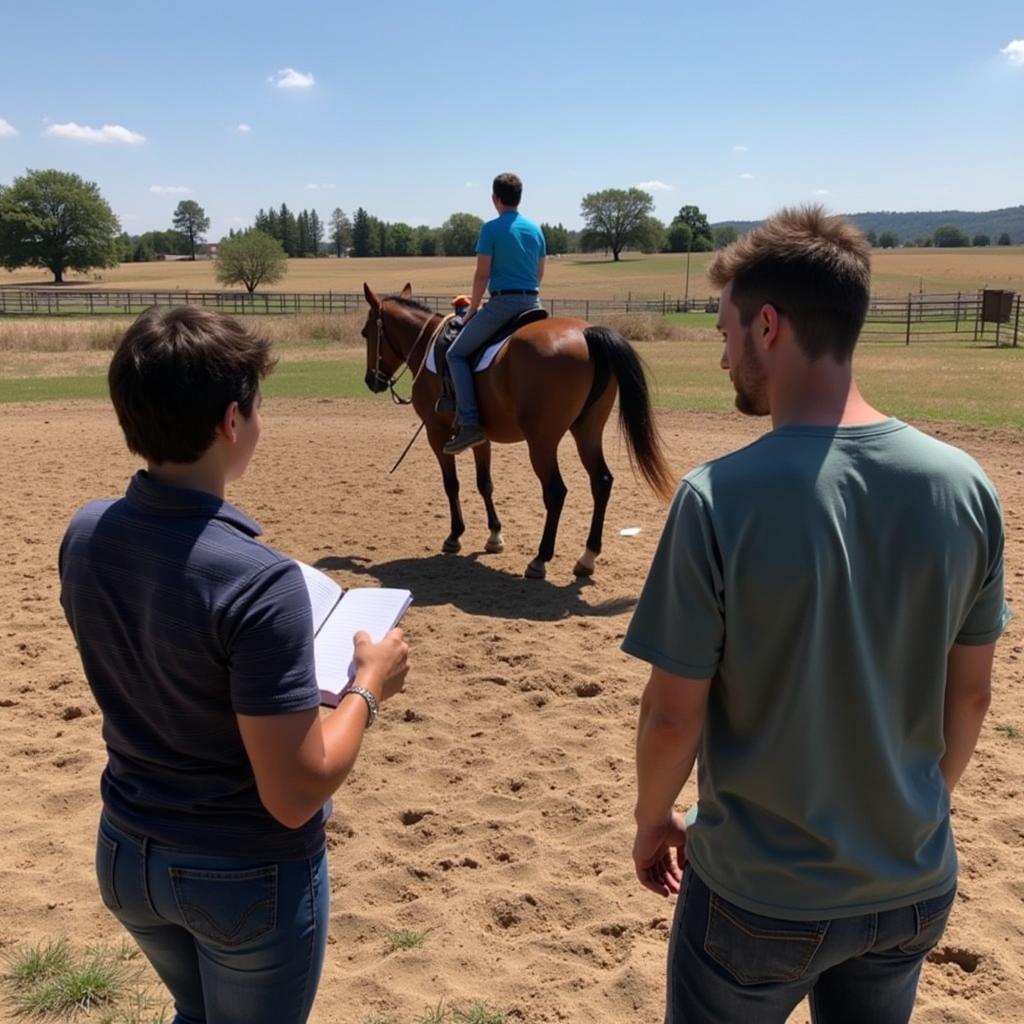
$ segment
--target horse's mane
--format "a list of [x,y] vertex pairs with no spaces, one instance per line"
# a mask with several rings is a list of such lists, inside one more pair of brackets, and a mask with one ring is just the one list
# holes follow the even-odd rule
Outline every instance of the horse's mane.
[[413,299],[396,294],[392,294],[383,297],[383,300],[396,302],[404,306],[428,313],[434,315],[435,311],[426,305]]

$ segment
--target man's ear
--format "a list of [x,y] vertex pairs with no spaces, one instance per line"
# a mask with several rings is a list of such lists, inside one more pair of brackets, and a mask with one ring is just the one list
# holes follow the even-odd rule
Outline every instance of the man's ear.
[[759,311],[757,319],[757,328],[756,335],[760,340],[763,347],[768,348],[772,346],[778,338],[780,326],[780,315],[776,307],[769,303],[765,303]]
[[219,424],[219,429],[227,441],[234,443],[237,439],[238,418],[240,414],[239,402],[233,401],[226,408]]

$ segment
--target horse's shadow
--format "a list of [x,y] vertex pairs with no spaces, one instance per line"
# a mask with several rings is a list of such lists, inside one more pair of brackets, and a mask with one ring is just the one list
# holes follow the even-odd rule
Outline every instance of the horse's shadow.
[[424,558],[409,558],[377,563],[360,557],[323,556],[314,563],[317,569],[341,571],[373,579],[385,587],[405,588],[412,591],[417,608],[451,604],[466,614],[502,618],[541,621],[557,621],[571,616],[601,617],[618,615],[633,608],[636,602],[634,597],[619,597],[592,604],[584,600],[584,591],[593,585],[590,579],[577,579],[565,585],[558,585],[545,580],[530,580],[489,566],[475,554],[457,556],[439,554]]

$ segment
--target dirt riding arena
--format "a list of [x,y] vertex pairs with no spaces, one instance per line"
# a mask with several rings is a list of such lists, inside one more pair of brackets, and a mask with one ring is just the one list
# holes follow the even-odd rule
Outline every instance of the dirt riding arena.
[[[524,446],[496,450],[494,476],[507,547],[501,555],[485,555],[486,521],[464,459],[463,502],[468,527],[461,556],[440,555],[448,516],[436,465],[422,437],[396,476],[386,474],[412,432],[411,413],[381,401],[268,401],[264,407],[264,436],[249,474],[229,496],[264,525],[266,542],[330,571],[344,585],[402,585],[416,594],[406,622],[415,664],[406,692],[386,707],[349,782],[338,795],[330,829],[332,909],[326,968],[313,1019],[318,1024],[362,1024],[372,1018],[408,1024],[443,999],[449,1006],[484,1001],[517,1022],[611,1024],[660,1021],[663,965],[671,906],[640,888],[631,873],[632,741],[645,668],[617,650],[660,529],[663,510],[630,476],[624,450],[609,429],[610,462],[616,477],[603,555],[592,583],[574,583],[570,569],[581,550],[590,513],[589,489],[570,442],[561,452],[569,491],[555,560],[544,583],[520,576],[539,540],[543,510]],[[0,590],[0,791],[5,820],[0,841],[0,945],[67,936],[76,945],[120,941],[121,931],[99,902],[91,866],[103,753],[99,720],[58,603],[56,548],[70,512],[90,497],[119,494],[136,464],[123,448],[112,413],[103,402],[0,406],[3,578]],[[943,945],[925,969],[915,1020],[924,1024],[1019,1022],[1024,979],[1024,680],[1019,617],[999,647],[993,707],[976,756],[957,793],[954,813],[962,864],[961,894]],[[1000,488],[1007,520],[1007,578],[1011,603],[1024,605],[1024,435],[936,428],[978,458]],[[670,413],[661,419],[679,471],[752,439],[764,426],[739,417]],[[420,947],[390,952],[388,936],[401,929],[426,935]],[[625,527],[641,527],[638,537],[619,536]]]

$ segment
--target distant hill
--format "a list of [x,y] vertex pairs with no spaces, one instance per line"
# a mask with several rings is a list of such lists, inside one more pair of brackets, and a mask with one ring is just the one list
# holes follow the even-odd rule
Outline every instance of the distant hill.
[[[977,234],[987,234],[994,246],[1002,233],[1008,233],[1013,244],[1024,244],[1024,205],[990,211],[961,211],[955,210],[937,211],[893,212],[887,211],[856,213],[846,215],[866,233],[873,231],[877,234],[887,231],[895,232],[901,243],[921,237],[931,236],[940,225],[950,224],[962,229],[971,239]],[[759,221],[725,221],[712,224],[712,228],[729,225],[742,233],[757,225]]]

